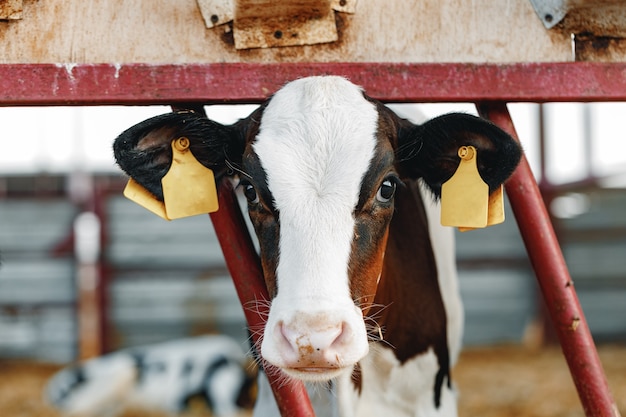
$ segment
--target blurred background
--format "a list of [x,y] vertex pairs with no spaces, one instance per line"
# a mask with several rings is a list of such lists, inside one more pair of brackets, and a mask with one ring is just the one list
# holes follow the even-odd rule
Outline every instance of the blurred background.
[[[168,107],[147,107],[106,107],[0,108],[0,233],[0,359],[20,359],[61,365],[117,349],[207,333],[225,333],[244,343],[248,338],[243,315],[208,216],[200,216],[167,222],[122,197],[126,179],[112,159],[111,143],[125,129],[153,115],[169,112]],[[626,340],[626,103],[598,103],[518,104],[509,107],[527,156],[540,185],[593,336],[598,343],[620,343]],[[488,229],[456,234],[461,291],[466,310],[465,345],[471,348],[507,344],[537,347],[556,342],[513,215],[507,205],[507,222]],[[394,109],[409,118],[423,111],[428,117],[452,111],[476,112],[471,104],[393,105]],[[255,106],[206,106],[209,117],[228,124],[250,113]]]

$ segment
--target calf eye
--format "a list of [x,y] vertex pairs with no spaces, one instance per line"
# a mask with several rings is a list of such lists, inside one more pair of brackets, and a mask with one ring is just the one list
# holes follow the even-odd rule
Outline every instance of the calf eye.
[[249,204],[255,204],[259,203],[259,198],[254,186],[248,183],[244,183],[243,186],[243,192]]
[[391,179],[385,179],[378,190],[376,197],[379,202],[386,203],[390,201],[393,197],[395,193],[396,187],[396,182]]

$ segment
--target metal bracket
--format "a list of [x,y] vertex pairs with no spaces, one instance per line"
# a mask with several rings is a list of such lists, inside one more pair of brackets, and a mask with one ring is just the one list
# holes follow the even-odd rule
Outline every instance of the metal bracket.
[[216,26],[228,23],[234,19],[234,0],[197,0],[198,5],[207,28],[212,28]]
[[245,49],[305,45],[333,42],[338,40],[338,34],[335,19],[335,12],[355,13],[357,0],[318,0],[307,2],[285,0],[280,2],[268,0],[197,0],[200,9],[207,28],[212,28],[219,25],[233,21],[233,34],[236,49]]
[[546,29],[550,29],[559,23],[565,16],[568,10],[568,0],[530,0],[537,15],[544,25]]

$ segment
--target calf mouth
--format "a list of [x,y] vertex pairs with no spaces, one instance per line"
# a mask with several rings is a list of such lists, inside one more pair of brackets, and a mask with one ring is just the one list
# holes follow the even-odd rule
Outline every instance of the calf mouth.
[[336,367],[320,367],[309,366],[305,367],[299,367],[281,368],[288,376],[307,382],[323,382],[331,380],[352,369],[352,366]]

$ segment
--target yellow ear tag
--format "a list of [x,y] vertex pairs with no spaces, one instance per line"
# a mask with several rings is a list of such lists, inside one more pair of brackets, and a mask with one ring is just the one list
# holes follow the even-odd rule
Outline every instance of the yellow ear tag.
[[182,137],[172,142],[172,162],[169,170],[162,180],[162,184],[166,215],[168,219],[175,219],[214,212],[218,210],[218,202],[216,186],[213,171],[198,162],[189,149],[189,139]]
[[489,196],[488,217],[488,221],[487,226],[490,226],[502,223],[505,221],[504,203],[503,186],[501,185]]
[[166,214],[164,203],[159,200],[142,186],[133,179],[130,178],[124,190],[123,195],[127,198],[166,220],[169,220]]
[[441,225],[465,228],[482,228],[488,225],[488,211],[489,187],[480,177],[477,166],[477,152],[473,146],[464,146],[459,149],[458,154],[461,159],[459,166],[452,177],[442,185],[441,200]]
[[[489,196],[488,209],[488,217],[487,226],[490,226],[498,224],[503,223],[505,219],[504,207],[504,203],[503,186],[501,185]],[[464,232],[469,231],[477,229],[473,227],[458,227],[459,231]]]

